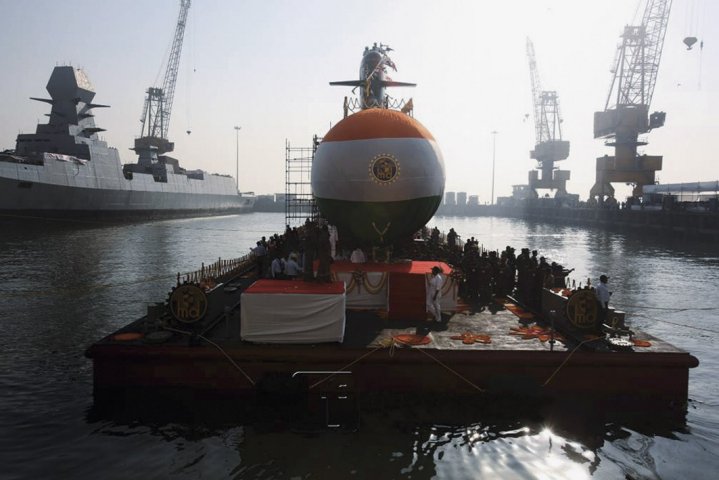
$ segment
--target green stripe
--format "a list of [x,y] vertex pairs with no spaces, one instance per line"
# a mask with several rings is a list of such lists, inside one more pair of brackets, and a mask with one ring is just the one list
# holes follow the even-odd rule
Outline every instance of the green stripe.
[[387,244],[391,243],[395,240],[409,237],[423,227],[432,217],[441,203],[442,195],[392,202],[358,202],[329,199],[315,198],[318,207],[323,217],[338,228],[341,242],[348,248],[355,247],[350,243],[354,242],[364,245],[370,244],[374,245]]

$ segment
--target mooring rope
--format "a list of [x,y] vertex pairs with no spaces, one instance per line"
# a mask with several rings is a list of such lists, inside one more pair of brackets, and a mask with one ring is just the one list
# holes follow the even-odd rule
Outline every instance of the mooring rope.
[[719,335],[719,331],[714,330],[680,323],[673,322],[652,317],[640,314],[632,314],[635,316],[658,322],[670,324],[676,326],[684,327],[701,331],[703,331]]
[[[229,356],[224,349],[214,342],[202,335],[198,334],[197,333],[197,337],[207,342],[217,348],[230,362],[254,387],[255,383],[249,375]],[[169,331],[186,335],[191,336],[193,335],[193,333],[169,327],[163,327],[164,329]]]
[[[390,345],[380,345],[359,357],[343,367],[311,385],[308,389],[312,389],[325,382],[372,354],[381,349],[387,348],[389,349],[388,353],[391,358],[395,355],[397,345],[410,346],[413,345],[392,337]],[[480,392],[486,392],[486,390],[473,383],[473,382],[438,359],[423,349],[418,349],[418,351],[422,353],[453,374]]]
[[597,336],[593,336],[584,340],[576,345],[575,347],[569,354],[565,359],[555,370],[547,379],[542,385],[542,387],[546,387],[561,369],[566,365],[569,360],[578,349],[584,344],[588,342],[600,339],[601,337]]
[[445,364],[441,361],[423,349],[417,349],[422,353],[430,358],[446,369],[453,374],[474,388],[478,391],[483,393],[488,390],[481,388],[465,377]]
[[334,377],[346,369],[357,363],[363,359],[376,352],[376,351],[387,347],[380,345],[361,356],[345,366],[334,372],[322,379],[309,386],[310,390]]
[[708,311],[715,310],[719,309],[719,306],[709,307],[656,307],[637,305],[632,305],[617,303],[612,303],[612,305],[623,308],[638,309],[644,309],[665,311],[674,312],[697,311]]

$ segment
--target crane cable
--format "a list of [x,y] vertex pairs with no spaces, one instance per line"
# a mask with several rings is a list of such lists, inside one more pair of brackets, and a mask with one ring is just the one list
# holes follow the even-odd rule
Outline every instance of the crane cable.
[[[192,23],[189,23],[189,30],[190,42],[189,49],[188,61],[186,61],[185,88],[186,126],[187,125],[186,131],[187,135],[190,135],[192,131],[191,108],[192,102],[192,85],[193,75],[196,71],[195,54],[195,33],[196,29],[194,28]],[[194,23],[198,23],[196,19]]]

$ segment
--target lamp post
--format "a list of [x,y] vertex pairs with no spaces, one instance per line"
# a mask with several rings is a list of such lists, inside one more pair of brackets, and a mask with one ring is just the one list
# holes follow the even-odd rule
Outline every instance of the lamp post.
[[242,128],[239,126],[234,126],[234,128],[236,132],[236,184],[238,192],[239,192],[239,132]]
[[496,149],[496,139],[497,131],[492,131],[491,133],[493,137],[493,146],[492,169],[492,175],[491,198],[491,205],[494,205],[494,195],[495,175],[495,171]]

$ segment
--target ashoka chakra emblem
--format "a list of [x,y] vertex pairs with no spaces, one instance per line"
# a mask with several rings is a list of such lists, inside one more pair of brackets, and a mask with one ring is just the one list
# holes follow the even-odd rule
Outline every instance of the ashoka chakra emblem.
[[400,168],[398,160],[393,155],[384,153],[375,156],[370,163],[369,168],[370,178],[377,183],[382,184],[388,184],[394,182],[398,177],[400,173]]

